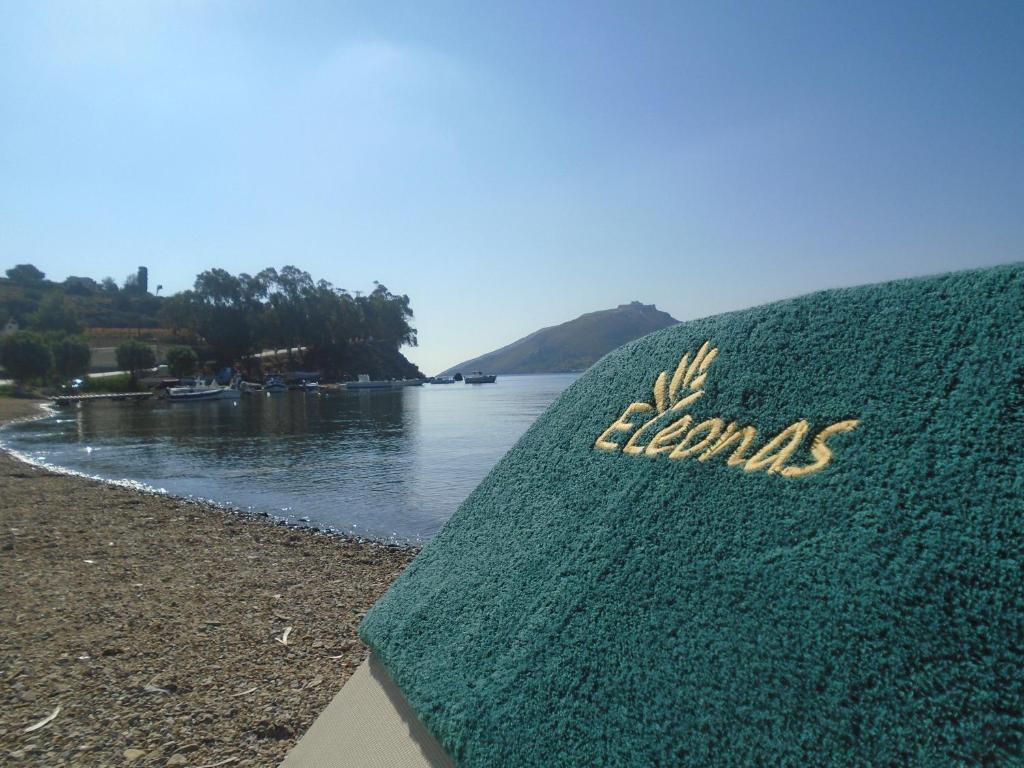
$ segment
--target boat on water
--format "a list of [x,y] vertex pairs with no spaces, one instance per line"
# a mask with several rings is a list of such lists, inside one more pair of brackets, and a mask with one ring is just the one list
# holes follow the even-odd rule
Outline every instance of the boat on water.
[[228,386],[223,386],[216,384],[207,384],[197,383],[185,386],[167,388],[167,400],[171,402],[188,402],[218,400],[238,400],[242,393],[236,382]]
[[479,371],[474,371],[464,377],[464,383],[469,384],[477,384],[496,383],[496,375],[492,374],[485,374]]
[[375,390],[394,389],[411,386],[422,386],[423,379],[403,379],[381,380],[371,380],[368,374],[360,374],[357,381],[346,382],[343,387],[347,390]]
[[283,379],[279,376],[270,375],[265,378],[262,390],[267,393],[279,393],[286,392],[288,388]]
[[429,384],[451,384],[455,383],[455,379],[451,376],[437,376],[429,380]]

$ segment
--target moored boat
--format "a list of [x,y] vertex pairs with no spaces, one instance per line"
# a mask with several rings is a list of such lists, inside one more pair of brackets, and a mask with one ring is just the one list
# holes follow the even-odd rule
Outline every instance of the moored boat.
[[477,384],[496,383],[496,375],[492,374],[485,374],[479,371],[474,371],[464,377],[464,383],[469,384]]
[[187,402],[217,400],[237,400],[241,394],[241,390],[236,386],[222,386],[214,384],[195,384],[190,386],[172,387],[167,390],[167,400],[171,402]]
[[278,376],[272,375],[266,377],[263,386],[263,391],[267,393],[279,393],[287,391],[287,386],[282,378]]
[[371,380],[368,374],[360,374],[357,381],[346,382],[343,387],[347,390],[372,390],[393,389],[411,386],[422,386],[423,379],[403,379],[381,380]]

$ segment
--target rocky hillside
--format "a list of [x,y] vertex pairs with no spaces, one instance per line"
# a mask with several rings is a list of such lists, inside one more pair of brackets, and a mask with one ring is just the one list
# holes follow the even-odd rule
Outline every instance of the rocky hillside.
[[399,351],[385,344],[367,342],[352,345],[347,349],[343,364],[337,372],[341,379],[356,379],[360,373],[370,374],[371,379],[387,379],[424,378],[424,374]]
[[677,319],[653,306],[634,301],[608,310],[592,312],[556,326],[541,329],[500,349],[451,367],[443,375],[476,370],[499,374],[540,373],[579,371],[586,369],[609,351],[649,333],[677,323]]

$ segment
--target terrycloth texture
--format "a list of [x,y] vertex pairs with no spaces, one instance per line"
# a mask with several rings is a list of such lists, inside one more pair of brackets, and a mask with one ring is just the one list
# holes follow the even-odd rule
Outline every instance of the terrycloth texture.
[[[682,324],[624,346],[598,363],[562,395],[494,469],[365,619],[362,631],[418,714],[459,766],[650,765],[1008,765],[1021,763],[1024,689],[1024,579],[1022,575],[1024,392],[1024,265],[827,292]],[[856,428],[830,437],[831,463],[804,478],[728,465],[729,450],[703,460],[598,450],[594,443],[632,402],[655,404],[651,388],[661,371],[671,378],[681,357],[707,342],[719,350],[702,385],[705,393],[686,409],[696,423],[717,417],[758,428],[751,454],[773,435],[804,418],[810,432],[784,466],[811,465],[810,441],[826,425],[856,420]]]

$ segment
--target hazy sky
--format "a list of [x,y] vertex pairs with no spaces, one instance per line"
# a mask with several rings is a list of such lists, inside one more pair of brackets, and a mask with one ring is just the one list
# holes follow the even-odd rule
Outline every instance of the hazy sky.
[[638,299],[687,319],[827,287],[1024,259],[1024,2],[739,3],[369,2],[21,2],[0,2],[0,268],[31,261],[57,280],[71,274],[123,277],[143,264],[168,293],[189,287],[196,272],[217,265],[236,273],[292,263],[349,290],[369,290],[375,279],[412,298],[422,345],[408,355],[429,373],[580,313]]

